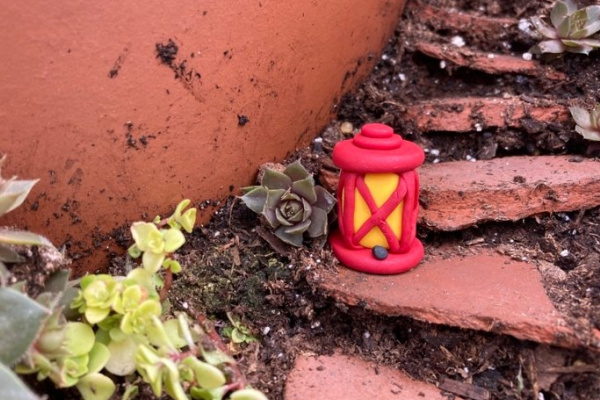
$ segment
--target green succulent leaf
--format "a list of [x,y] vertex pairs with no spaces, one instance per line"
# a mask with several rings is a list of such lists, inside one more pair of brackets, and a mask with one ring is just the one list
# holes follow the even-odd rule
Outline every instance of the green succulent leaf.
[[308,229],[308,233],[311,238],[319,237],[327,234],[327,214],[324,210],[320,208],[314,207],[310,225]]
[[121,398],[121,400],[130,400],[135,398],[139,393],[139,387],[140,386],[127,384],[124,392]]
[[128,253],[133,259],[137,259],[138,258],[142,255],[142,251],[138,248],[136,244],[132,244],[128,249]]
[[585,139],[595,141],[600,141],[600,131],[596,130],[588,129],[583,128],[579,126],[576,126],[575,129],[578,133],[582,135]]
[[181,217],[179,221],[181,225],[186,232],[191,233],[193,230],[196,221],[197,215],[197,210],[196,208],[192,208],[188,210],[187,210]]
[[86,323],[76,322],[69,322],[66,324],[65,341],[64,346],[67,352],[72,356],[79,356],[87,354],[91,351],[94,345],[95,336],[92,327]]
[[291,178],[292,181],[299,181],[304,179],[310,176],[309,172],[305,168],[300,161],[301,160],[296,160],[296,161],[288,165],[283,172],[286,175]]
[[142,264],[145,269],[150,273],[154,274],[159,271],[165,259],[165,253],[155,253],[148,251],[143,253],[142,260]]
[[0,229],[0,243],[9,244],[19,245],[36,246],[41,246],[55,248],[52,244],[48,239],[43,236],[33,233],[25,231],[14,230],[4,229]]
[[570,107],[569,109],[571,114],[577,125],[585,129],[590,129],[592,126],[592,122],[590,113],[584,109],[579,107]]
[[12,289],[1,287],[0,293],[0,361],[7,365],[11,365],[18,361],[33,344],[41,330],[45,320],[50,316],[52,312],[27,296]]
[[290,177],[280,172],[267,168],[264,172],[261,182],[262,186],[266,187],[269,190],[274,190],[281,189],[286,190],[290,188],[292,184]]
[[301,222],[289,227],[284,228],[284,232],[287,234],[296,235],[300,235],[309,229],[309,227],[311,224],[311,220],[308,220]]
[[564,1],[557,1],[553,7],[551,13],[551,21],[554,26],[559,26],[566,17],[572,13],[577,10],[577,6],[570,0]]
[[182,246],[185,242],[185,238],[183,234],[180,230],[171,228],[163,232],[164,246],[164,252],[169,253],[173,253]]
[[291,191],[307,201],[311,204],[317,201],[317,197],[315,190],[315,185],[314,180],[311,175],[305,179],[293,182]]
[[21,400],[40,400],[40,398],[31,391],[12,370],[2,363],[0,363],[0,399]]
[[246,388],[237,391],[230,395],[230,400],[267,400],[269,399],[261,392],[255,389],[250,388]]
[[274,233],[277,237],[286,243],[296,247],[301,247],[303,241],[302,234],[291,234],[286,232],[287,226],[281,226],[275,230]]
[[195,356],[190,356],[183,360],[181,363],[191,368],[194,372],[195,378],[201,387],[208,389],[214,389],[223,385],[226,383],[226,378],[222,371],[216,367],[205,362],[200,361]]
[[99,342],[95,342],[92,348],[89,353],[88,370],[89,374],[100,372],[104,367],[108,361],[110,357],[110,352],[107,346]]
[[197,400],[222,400],[228,390],[227,387],[221,387],[213,389],[209,389],[194,387],[190,389],[191,398]]
[[323,210],[328,214],[332,210],[336,204],[336,198],[331,194],[324,188],[320,186],[316,186],[315,189],[317,195],[317,199],[313,206],[313,207],[317,207]]
[[116,389],[114,382],[108,377],[99,373],[91,373],[81,378],[80,378],[76,386],[84,400],[107,400],[111,398]]
[[253,211],[259,215],[263,210],[267,201],[267,189],[261,186],[255,186],[249,191],[240,198],[245,205]]
[[162,234],[155,224],[144,222],[134,222],[131,227],[131,233],[136,245],[140,251],[158,253],[163,253],[165,245]]
[[9,247],[0,245],[0,262],[13,263],[18,263],[22,262],[26,259],[25,258],[21,256],[15,251],[10,248]]
[[[0,216],[1,216],[13,210],[22,204],[33,187],[39,180],[17,180],[13,178],[8,180],[3,180],[0,177]],[[2,161],[5,160],[3,156]]]
[[126,376],[131,374],[135,371],[136,367],[135,357],[138,344],[132,336],[126,336],[124,340],[118,342],[112,341],[107,346],[110,353],[110,357],[105,366],[106,370],[115,375],[120,376]]

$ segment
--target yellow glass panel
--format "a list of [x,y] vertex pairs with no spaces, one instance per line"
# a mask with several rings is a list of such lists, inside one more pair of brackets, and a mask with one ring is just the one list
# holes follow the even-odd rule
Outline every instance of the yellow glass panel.
[[[392,194],[395,190],[399,181],[399,175],[392,173],[381,173],[377,174],[366,174],[364,179],[367,186],[374,199],[377,206],[381,207]],[[355,202],[354,219],[355,232],[357,232],[365,221],[372,215],[365,201],[356,188],[355,196],[356,196]],[[364,247],[371,248],[378,245],[389,248],[387,241],[383,233],[378,227],[374,227],[363,238],[359,243]],[[403,201],[393,211],[386,220],[397,238],[400,238],[402,218]]]

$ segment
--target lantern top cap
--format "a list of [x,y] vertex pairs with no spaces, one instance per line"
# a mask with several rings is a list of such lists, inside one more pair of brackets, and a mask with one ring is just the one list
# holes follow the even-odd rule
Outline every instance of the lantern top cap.
[[403,140],[401,136],[394,133],[393,128],[383,124],[371,123],[363,126],[360,133],[353,138],[336,143],[333,153],[333,162],[343,170],[363,173],[376,172],[401,172],[414,169],[422,164],[424,160],[424,154],[422,149],[412,142]]
[[355,146],[365,149],[382,150],[391,150],[400,148],[402,145],[402,137],[398,135],[394,135],[393,129],[389,126],[378,123],[370,123],[363,126],[360,133],[353,138],[353,142]]

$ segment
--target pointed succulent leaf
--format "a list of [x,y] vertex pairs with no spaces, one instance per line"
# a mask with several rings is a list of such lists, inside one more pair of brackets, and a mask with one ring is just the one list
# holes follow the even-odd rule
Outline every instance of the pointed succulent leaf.
[[574,11],[569,8],[574,5],[568,0],[566,1],[557,1],[553,7],[550,15],[552,23],[555,27],[560,25],[561,22],[569,15],[576,10],[576,5]]
[[181,272],[182,268],[180,263],[176,260],[170,258],[166,258],[163,263],[162,266],[166,269],[170,269],[172,273],[176,274],[180,272]]
[[265,205],[267,201],[267,189],[262,186],[255,186],[249,191],[240,198],[245,205],[253,211],[258,214],[262,212]]
[[283,189],[278,189],[274,190],[268,190],[267,193],[267,197],[266,208],[273,209],[277,207],[281,201],[282,197],[287,193],[287,191]]
[[[3,182],[0,186],[0,216],[1,216],[13,210],[22,204],[25,199],[33,187],[39,180],[21,180],[11,179]],[[0,183],[2,182],[2,178],[0,178]]]
[[281,226],[275,230],[274,233],[277,237],[286,243],[296,247],[301,247],[303,239],[301,234],[291,234],[286,232],[286,226]]
[[109,400],[112,396],[116,389],[115,383],[108,377],[99,373],[91,373],[79,379],[76,387],[84,400]]
[[310,176],[300,181],[295,181],[292,186],[292,192],[307,200],[311,204],[317,200],[317,196],[315,192],[315,186],[314,179]]
[[0,245],[0,262],[13,263],[17,263],[22,262],[26,259],[25,258],[21,256],[15,251],[10,248],[9,247]]
[[0,399],[21,400],[40,400],[40,398],[31,391],[21,380],[17,375],[4,364],[0,363]]
[[123,394],[121,398],[121,400],[132,400],[136,398],[139,393],[139,386],[135,385],[127,384]]
[[328,214],[332,210],[336,203],[336,198],[332,195],[324,188],[320,186],[316,186],[315,189],[317,196],[317,201],[313,205],[313,207],[317,207],[322,209]]
[[185,238],[183,234],[180,230],[171,228],[172,229],[165,230],[163,234],[163,238],[165,243],[164,248],[164,252],[169,253],[173,253],[182,246],[185,242]]
[[546,23],[539,17],[531,17],[530,20],[535,29],[543,36],[549,39],[558,39],[559,37],[557,30],[553,28]]
[[589,22],[581,29],[572,33],[570,36],[571,39],[583,39],[592,35],[599,31],[600,31],[600,20],[595,20],[597,21],[591,21]]
[[91,374],[99,372],[104,368],[110,357],[110,352],[107,346],[99,342],[95,342],[89,354],[88,369],[88,373]]
[[190,356],[183,360],[183,364],[191,368],[194,372],[195,378],[201,387],[208,389],[214,389],[223,385],[226,383],[226,378],[222,371],[216,367],[205,362],[200,361],[195,356]]
[[207,350],[202,347],[200,347],[203,359],[208,363],[215,366],[222,364],[230,364],[235,362],[234,359],[225,353],[217,349],[213,350]]
[[569,107],[571,114],[577,125],[584,129],[591,129],[592,125],[590,113],[584,109],[579,107]]
[[188,199],[184,199],[177,205],[175,210],[172,216],[173,217],[176,219],[180,219],[178,218],[181,217],[182,214],[184,209],[188,207],[188,205],[192,202]]
[[285,228],[285,233],[293,235],[302,235],[302,232],[303,233],[308,230],[308,229],[311,224],[311,220],[305,220],[307,221],[300,222],[292,226]]
[[146,329],[146,335],[150,343],[156,347],[166,349],[170,352],[176,352],[178,348],[184,347],[186,343],[179,337],[177,321],[172,319],[163,323],[158,317],[153,316]]
[[268,398],[261,392],[255,389],[250,388],[246,388],[237,391],[233,393],[230,397],[231,400],[268,400]]
[[46,318],[50,316],[50,310],[49,310],[27,296],[12,289],[6,288],[0,288],[0,362],[9,365],[13,364],[24,355],[34,342],[38,335]]
[[581,40],[568,40],[566,39],[561,41],[565,45],[564,50],[571,53],[582,54],[589,55],[589,54],[594,48],[590,46],[584,44],[583,45]]
[[566,48],[562,41],[558,40],[545,40],[534,46],[530,50],[533,54],[544,53],[549,53],[556,54],[563,53]]
[[275,214],[276,218],[279,223],[280,224],[286,226],[291,226],[294,224],[291,222],[289,222],[281,212],[279,208],[276,208],[275,210]]
[[312,206],[304,199],[302,199],[302,216],[301,220],[304,221],[309,219],[312,214]]
[[315,207],[313,210],[313,214],[311,218],[311,223],[308,229],[308,233],[311,238],[319,237],[327,234],[327,227],[328,223],[327,218],[327,213],[323,210],[319,208]]
[[60,270],[55,272],[49,276],[45,283],[44,291],[48,292],[57,293],[61,293],[65,291],[67,287],[68,280],[70,275],[70,270],[66,269],[64,270]]
[[187,233],[191,233],[193,230],[196,221],[197,215],[197,210],[196,208],[192,208],[188,210],[187,210],[181,217],[179,222],[183,228]]
[[164,243],[162,234],[155,224],[144,222],[134,222],[130,228],[132,236],[139,250],[146,252],[149,251],[156,253],[162,253],[164,249]]
[[134,372],[136,368],[135,356],[138,345],[132,336],[128,336],[123,340],[118,342],[112,341],[107,346],[110,353],[110,357],[105,366],[106,370],[115,375],[120,376],[127,376]]
[[301,160],[296,160],[296,161],[288,165],[283,172],[286,175],[293,181],[299,181],[305,179],[310,176],[309,172],[305,168],[300,161]]
[[50,241],[43,236],[33,233],[25,231],[14,230],[4,229],[0,229],[0,243],[13,244],[18,245],[37,246],[54,247]]
[[269,190],[274,190],[281,189],[286,190],[290,188],[292,184],[292,180],[286,175],[280,172],[267,168],[266,168],[262,177],[261,184]]
[[585,28],[588,23],[588,17],[586,9],[582,9],[577,11],[568,17],[565,22],[569,23],[568,24],[568,31],[566,35],[563,35],[561,30],[564,23],[559,24],[559,34],[563,38],[576,39],[580,39],[586,36],[585,33]]
[[585,139],[595,141],[600,141],[600,131],[596,130],[589,129],[585,129],[579,126],[576,126],[575,129],[578,133],[582,135]]

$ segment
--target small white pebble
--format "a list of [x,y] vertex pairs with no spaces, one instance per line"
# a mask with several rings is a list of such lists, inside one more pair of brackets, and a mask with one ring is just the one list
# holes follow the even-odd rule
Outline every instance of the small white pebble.
[[524,33],[528,35],[531,35],[532,31],[532,26],[530,20],[526,18],[523,18],[519,20],[518,25],[518,29]]
[[321,326],[321,325],[320,321],[316,321],[311,324],[311,329],[315,329]]
[[315,143],[319,143],[319,144],[323,142],[323,138],[319,137],[315,138],[314,141]]
[[478,160],[474,157],[473,157],[468,161],[472,162],[476,162]]
[[370,334],[368,331],[366,331],[363,333],[363,337],[366,339],[369,339],[371,335]]
[[431,151],[427,148],[423,149],[424,153],[428,153]]
[[216,237],[220,236],[221,232],[220,234],[220,231],[217,231],[214,233],[214,237]]
[[536,400],[545,400],[545,397],[543,393],[541,392],[538,393],[538,399]]
[[430,152],[431,155],[435,157],[439,156],[440,154],[440,150],[438,149],[431,149]]
[[447,64],[446,65],[446,61],[442,60],[441,62],[440,60],[440,67],[441,69],[445,69]]
[[492,59],[496,58],[495,57],[495,55],[491,53],[490,52],[487,56],[487,58]]
[[481,124],[480,123],[476,123],[475,122],[474,127],[477,132],[481,132],[483,128]]
[[462,47],[466,44],[462,36],[456,35],[451,38],[451,42],[454,46],[461,47]]
[[262,331],[263,336],[265,336],[270,332],[271,328],[267,326],[268,327],[264,327]]
[[562,257],[566,257],[570,255],[570,254],[569,250],[565,249],[560,252],[560,256]]
[[528,52],[526,52],[522,54],[522,58],[527,61],[533,60],[532,59],[532,54]]
[[529,259],[527,257],[523,256],[522,258],[521,256],[521,261],[525,262]]
[[468,154],[467,154],[465,159],[468,161],[470,161],[472,158],[472,156]]
[[389,59],[389,55],[384,53],[383,55],[382,53],[381,59],[384,60],[384,61]]
[[437,158],[433,160],[432,163],[435,164],[439,163],[441,161]]
[[406,75],[402,73],[399,73],[398,76],[399,80],[403,82],[406,81]]
[[341,132],[345,134],[349,134],[352,133],[354,128],[352,123],[346,121],[341,124],[340,127]]
[[188,309],[189,308],[189,304],[186,302],[184,302],[183,301],[182,306],[184,309]]

